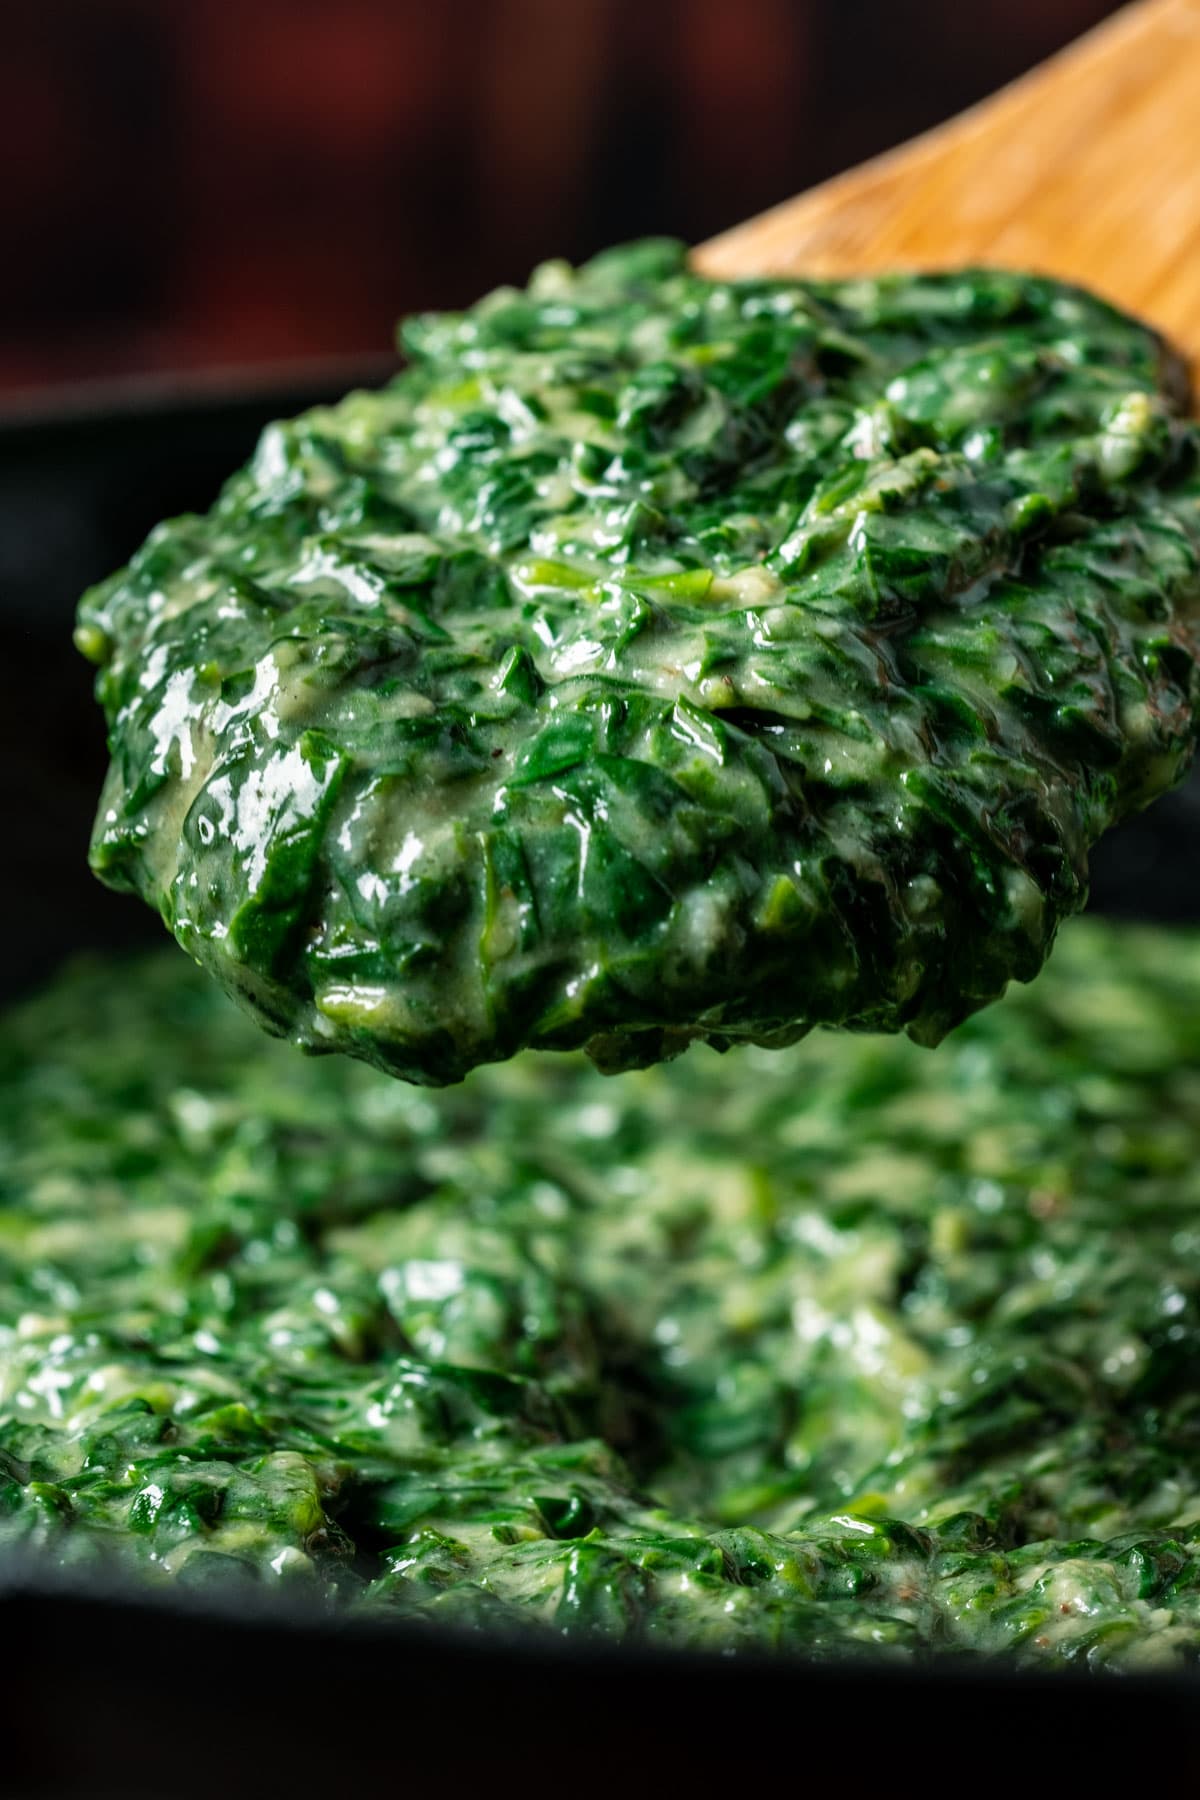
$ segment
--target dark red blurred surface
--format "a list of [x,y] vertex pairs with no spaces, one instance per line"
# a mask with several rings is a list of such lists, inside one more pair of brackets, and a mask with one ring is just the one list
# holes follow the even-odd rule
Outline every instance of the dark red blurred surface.
[[934,122],[999,85],[1115,9],[1111,0],[7,0],[0,12],[0,390],[125,373],[238,365],[384,349],[400,312],[462,302],[549,254],[583,255],[607,242],[654,230],[698,239]]

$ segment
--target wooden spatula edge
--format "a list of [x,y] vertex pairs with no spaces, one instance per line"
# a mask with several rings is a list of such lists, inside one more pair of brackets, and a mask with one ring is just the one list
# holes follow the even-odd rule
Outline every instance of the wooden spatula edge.
[[1200,0],[1139,0],[1034,70],[948,123],[698,246],[693,259],[701,272],[724,278],[756,274],[853,275],[889,268],[930,269],[980,263],[1034,270],[1084,284],[1160,327],[1194,363],[1200,362]]

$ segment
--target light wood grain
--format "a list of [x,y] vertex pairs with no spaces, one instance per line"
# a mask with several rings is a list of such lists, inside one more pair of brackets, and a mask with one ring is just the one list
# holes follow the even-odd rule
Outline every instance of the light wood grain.
[[1200,0],[1141,0],[1013,85],[937,129],[711,240],[693,254],[702,271],[723,277],[760,273],[831,275],[980,263],[1030,269],[1081,282],[1158,325],[1200,367]]

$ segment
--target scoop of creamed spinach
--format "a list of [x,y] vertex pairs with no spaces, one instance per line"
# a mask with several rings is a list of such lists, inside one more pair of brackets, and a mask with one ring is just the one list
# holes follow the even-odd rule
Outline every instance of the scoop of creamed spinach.
[[4,1022],[0,1060],[0,1547],[29,1546],[76,1572],[115,1566],[157,1583],[284,1584],[322,1606],[471,1625],[801,1653],[1011,1652],[1024,1662],[1164,1666],[1200,1658],[1200,935],[1083,922],[1070,926],[1049,974],[927,1055],[902,1038],[823,1034],[785,1052],[692,1056],[609,1083],[579,1057],[524,1057],[435,1097],[343,1059],[306,1060],[268,1042],[185,960],[167,952],[120,967],[82,964]]
[[404,328],[410,366],[388,387],[271,427],[209,514],[162,524],[125,569],[84,598],[77,641],[97,663],[113,758],[92,844],[95,870],[157,906],[182,944],[271,1029],[311,1048],[342,1048],[415,1082],[446,1083],[523,1047],[585,1047],[605,1069],[651,1063],[696,1038],[781,1045],[820,1023],[907,1033],[926,1044],[1042,965],[1060,919],[1083,904],[1089,847],[1107,826],[1176,781],[1190,756],[1200,706],[1197,428],[1178,416],[1185,384],[1155,334],[1088,295],[1044,279],[991,271],[842,282],[709,282],[687,271],[680,247],[654,242],[607,254],[577,272],[554,263],[462,314],[417,318]]

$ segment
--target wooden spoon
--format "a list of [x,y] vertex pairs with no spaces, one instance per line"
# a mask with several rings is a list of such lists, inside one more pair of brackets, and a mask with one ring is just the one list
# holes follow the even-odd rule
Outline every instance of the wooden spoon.
[[704,243],[693,258],[701,272],[722,278],[771,273],[828,276],[981,263],[1027,269],[1082,283],[1157,326],[1200,368],[1200,0],[1140,0],[1018,81],[936,129]]

